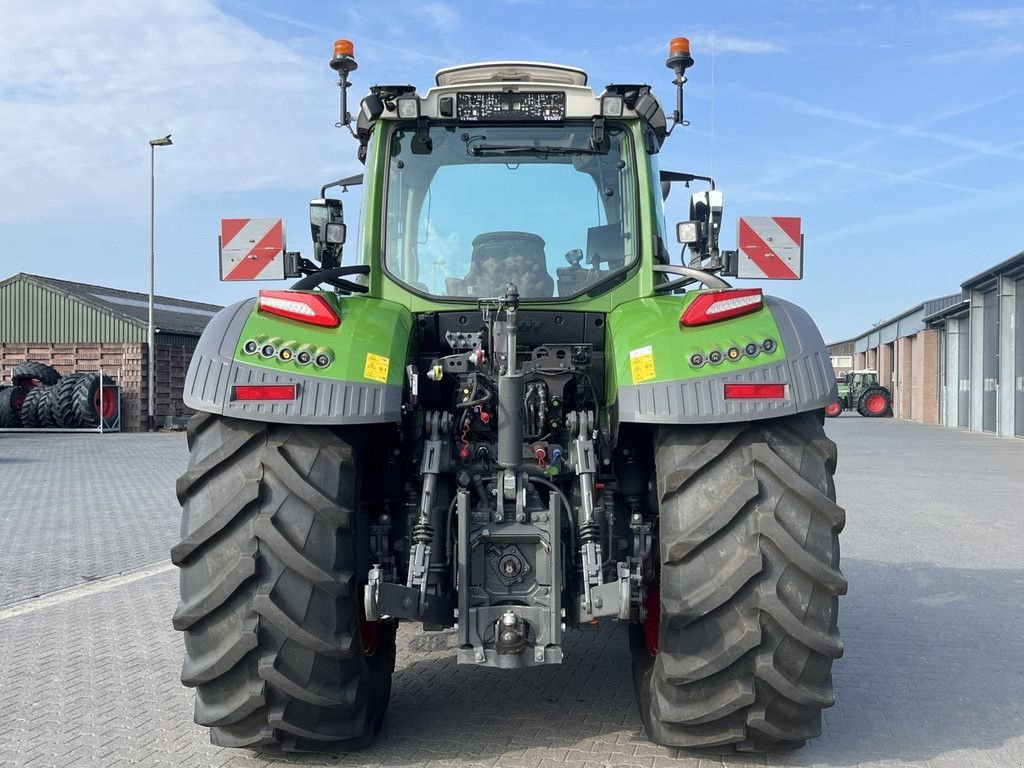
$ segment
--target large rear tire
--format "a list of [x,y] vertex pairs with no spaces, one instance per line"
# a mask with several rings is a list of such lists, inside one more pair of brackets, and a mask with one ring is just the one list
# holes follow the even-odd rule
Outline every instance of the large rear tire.
[[349,750],[367,745],[380,728],[388,700],[395,659],[395,623],[381,623],[361,633],[361,566],[357,541],[369,535],[359,504],[362,438],[361,432],[252,422],[199,413],[188,424],[190,462],[176,489],[183,507],[182,540],[172,549],[172,560],[180,569],[181,600],[172,622],[186,634],[182,683],[196,688],[195,721],[210,727],[213,744],[235,747],[277,746],[289,750]]
[[870,387],[864,391],[858,401],[857,408],[858,413],[865,417],[883,417],[892,415],[892,400],[890,392],[883,387]]
[[839,569],[839,535],[846,513],[834,503],[835,445],[824,436],[821,411],[772,420],[707,427],[662,427],[656,436],[655,451],[660,509],[660,582],[651,586],[647,624],[631,626],[634,678],[641,715],[650,739],[663,745],[731,751],[775,751],[795,748],[821,732],[820,710],[833,704],[831,666],[844,650],[837,629],[838,598],[848,587]]
[[26,361],[17,365],[12,372],[12,383],[27,391],[42,385],[51,386],[57,383],[60,378],[59,372],[51,366],[34,361]]

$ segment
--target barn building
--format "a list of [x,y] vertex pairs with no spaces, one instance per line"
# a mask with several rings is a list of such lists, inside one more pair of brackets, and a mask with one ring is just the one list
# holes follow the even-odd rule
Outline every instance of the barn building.
[[[853,367],[878,370],[880,382],[892,390],[895,417],[995,434],[1004,437],[1024,437],[1024,251],[962,282],[958,293],[925,301],[853,338]],[[849,350],[849,340],[830,345],[830,354],[836,356]]]
[[[123,431],[145,431],[147,424],[148,373],[148,294],[20,273],[0,282],[0,380],[8,382],[15,365],[30,359],[53,366],[61,373],[101,371],[120,383]],[[155,353],[155,411],[157,428],[166,425],[171,418],[190,415],[182,401],[185,374],[200,335],[220,306],[161,296],[154,297]]]

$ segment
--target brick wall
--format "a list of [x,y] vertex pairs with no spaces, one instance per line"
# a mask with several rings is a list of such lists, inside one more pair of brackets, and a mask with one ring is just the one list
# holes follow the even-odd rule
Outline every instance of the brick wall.
[[893,349],[894,345],[891,343],[881,344],[878,354],[879,361],[877,369],[879,373],[879,383],[883,386],[891,390],[893,387]]
[[[156,384],[154,409],[157,428],[161,428],[164,424],[167,416],[178,417],[192,415],[194,411],[185,407],[183,400],[183,394],[185,377],[193,352],[182,348],[157,346],[155,365],[156,371]],[[139,408],[139,416],[136,422],[139,430],[146,430],[148,415],[148,356],[146,352],[147,344],[142,346]]]
[[899,418],[911,419],[912,406],[913,384],[913,337],[903,337],[896,340],[896,374],[895,389],[893,393],[894,407],[894,415]]
[[[147,357],[145,344],[106,343],[101,344],[19,344],[0,343],[0,380],[9,384],[11,373],[16,365],[29,359],[54,366],[61,374],[98,371],[102,365],[103,373],[116,380],[120,374],[122,418],[122,430],[127,431],[144,431],[147,423]],[[166,416],[186,416],[192,413],[182,402],[185,374],[192,355],[191,350],[158,346],[156,361],[156,425],[162,427]]]
[[915,393],[919,400],[919,406],[915,409],[917,414],[914,418],[928,424],[939,424],[939,408],[940,332],[936,329],[927,329],[918,333],[915,342]]

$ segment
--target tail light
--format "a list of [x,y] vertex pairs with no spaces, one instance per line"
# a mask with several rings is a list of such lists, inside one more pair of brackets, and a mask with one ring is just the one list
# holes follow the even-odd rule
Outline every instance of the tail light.
[[784,399],[786,395],[786,384],[739,383],[729,383],[724,385],[724,399]]
[[331,328],[340,326],[340,318],[332,306],[321,294],[295,291],[261,290],[259,294],[259,309],[264,312],[305,323]]
[[287,400],[294,401],[296,397],[296,385],[291,384],[287,385],[238,385],[233,387],[233,401],[272,401]]
[[763,299],[762,288],[753,289],[728,289],[702,293],[683,311],[679,323],[684,326],[698,326],[755,312],[763,308]]

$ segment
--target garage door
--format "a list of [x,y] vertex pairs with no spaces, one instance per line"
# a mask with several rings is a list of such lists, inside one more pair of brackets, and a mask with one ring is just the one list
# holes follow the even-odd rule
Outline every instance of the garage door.
[[996,289],[983,294],[983,399],[982,427],[985,432],[996,432],[997,404],[999,317],[999,298]]
[[1015,427],[1015,436],[1024,437],[1024,278],[1015,281],[1015,321],[1013,325],[1015,332],[1015,372],[1014,377]]
[[958,321],[958,345],[959,357],[957,369],[958,383],[958,391],[957,426],[966,429],[970,427],[970,342],[970,325],[969,318],[965,316]]

